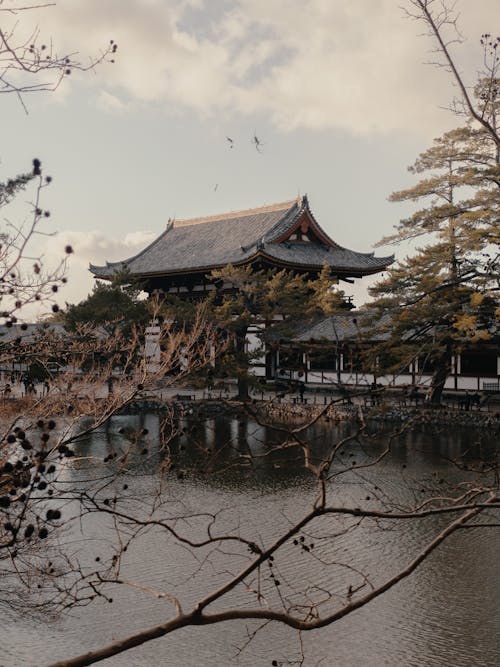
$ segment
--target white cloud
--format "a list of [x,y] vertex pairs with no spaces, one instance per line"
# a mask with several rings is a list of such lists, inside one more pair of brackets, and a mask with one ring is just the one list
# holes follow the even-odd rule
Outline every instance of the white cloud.
[[50,242],[50,247],[55,247],[59,244],[61,248],[69,244],[74,250],[74,261],[87,267],[90,262],[96,264],[100,262],[124,260],[134,255],[141,250],[158,235],[148,231],[129,232],[123,238],[109,237],[99,231],[82,232],[74,231],[64,231],[58,233]]
[[[404,0],[310,0],[306,3],[293,0],[236,0],[221,3],[179,0],[73,0],[39,12],[39,19],[65,47],[87,53],[98,49],[112,38],[119,44],[115,65],[105,65],[96,70],[96,80],[108,90],[99,99],[110,110],[122,111],[124,94],[135,100],[163,103],[169,110],[188,107],[204,115],[222,113],[267,114],[282,131],[302,127],[319,129],[336,128],[364,135],[393,132],[426,133],[431,126],[436,134],[451,119],[438,107],[449,102],[452,91],[449,77],[443,71],[423,66],[432,42],[418,36],[423,26],[403,17],[400,5]],[[498,10],[498,0],[459,0],[456,7],[463,12],[461,25],[470,42],[458,48],[460,64],[473,77],[481,59],[477,44],[479,35],[486,30],[493,33]]]
[[100,92],[96,102],[97,107],[104,111],[112,113],[115,112],[122,112],[126,111],[129,105],[125,103],[116,96],[105,90]]
[[49,238],[42,251],[45,267],[55,266],[64,255],[64,247],[70,244],[75,252],[69,257],[67,274],[68,282],[60,291],[60,302],[76,303],[86,297],[91,291],[95,281],[88,269],[90,263],[96,264],[127,259],[140,251],[158,235],[147,231],[137,231],[126,234],[123,238],[109,237],[99,231],[84,232],[70,231],[63,231]]

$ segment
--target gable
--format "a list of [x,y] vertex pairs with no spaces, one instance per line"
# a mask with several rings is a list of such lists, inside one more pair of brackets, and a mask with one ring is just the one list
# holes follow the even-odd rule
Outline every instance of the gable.
[[282,243],[290,241],[315,242],[331,247],[337,246],[321,229],[314,219],[308,207],[303,209],[300,215],[292,226],[274,240],[274,243]]

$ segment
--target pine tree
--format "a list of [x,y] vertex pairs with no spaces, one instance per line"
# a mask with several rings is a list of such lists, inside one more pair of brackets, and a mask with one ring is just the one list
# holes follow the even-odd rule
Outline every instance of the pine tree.
[[111,284],[97,283],[92,292],[86,299],[75,305],[68,305],[66,311],[62,314],[62,318],[67,328],[72,331],[77,330],[80,325],[90,325],[94,327],[99,327],[111,333],[117,329],[128,336],[134,326],[145,327],[151,317],[146,300],[139,300],[140,287],[129,280],[125,272],[116,274]]
[[[392,193],[390,200],[395,202],[408,201],[423,203],[422,207],[398,224],[394,234],[383,239],[380,244],[422,239],[427,242],[418,248],[414,256],[406,258],[389,270],[386,277],[374,286],[371,293],[376,299],[373,305],[378,318],[389,313],[389,340],[382,346],[394,350],[399,347],[414,356],[418,355],[426,360],[433,373],[430,398],[431,402],[439,402],[446,379],[451,369],[452,356],[465,346],[489,339],[497,334],[498,324],[499,257],[500,229],[500,164],[498,147],[491,133],[483,127],[478,128],[470,124],[446,133],[418,158],[409,171],[422,178],[414,187]],[[500,117],[500,79],[482,81],[476,89],[476,97],[484,100],[483,109],[491,126],[497,128]],[[399,359],[401,366],[410,360]]]
[[[220,361],[227,373],[238,380],[238,399],[248,400],[250,382],[249,367],[253,359],[261,357],[264,350],[277,344],[280,339],[290,337],[298,322],[303,322],[320,313],[327,314],[345,306],[343,292],[331,288],[334,281],[327,266],[315,277],[297,274],[284,270],[260,270],[250,266],[238,267],[228,265],[221,269],[212,271],[210,277],[218,289],[209,296],[204,313],[207,319],[219,329],[223,339],[231,338],[231,344],[226,346],[225,354]],[[187,324],[196,305],[189,302],[172,299],[163,303],[162,316]],[[251,328],[256,332],[261,345],[257,350],[249,351],[247,336]]]

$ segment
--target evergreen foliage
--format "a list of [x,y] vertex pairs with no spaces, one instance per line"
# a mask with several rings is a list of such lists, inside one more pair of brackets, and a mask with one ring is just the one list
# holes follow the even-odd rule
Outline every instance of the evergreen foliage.
[[[318,277],[313,278],[284,270],[257,269],[250,266],[240,267],[228,265],[224,268],[212,271],[210,278],[218,288],[208,298],[205,317],[219,328],[223,337],[232,336],[234,343],[220,360],[224,373],[237,378],[239,399],[248,399],[249,376],[248,371],[251,360],[261,356],[266,346],[273,346],[282,338],[288,338],[297,326],[311,320],[315,315],[331,313],[345,306],[343,291],[331,289],[335,280],[325,266]],[[171,300],[164,305],[163,314],[176,320],[189,321],[189,312],[194,306],[185,301]],[[253,352],[248,351],[247,336],[252,328],[261,342],[261,347]]]
[[[446,133],[418,158],[409,171],[421,178],[414,187],[392,193],[390,200],[395,202],[412,201],[423,205],[399,223],[394,234],[383,239],[380,243],[395,243],[416,239],[426,240],[413,256],[407,257],[389,270],[386,276],[372,288],[371,293],[375,298],[374,306],[378,322],[385,315],[385,328],[390,330],[390,339],[382,347],[399,353],[399,363],[403,366],[416,356],[426,359],[433,370],[430,401],[438,402],[451,366],[452,355],[463,348],[498,335],[498,291],[500,286],[498,245],[500,241],[500,168],[498,148],[493,136],[483,127],[476,128],[471,123]],[[493,89],[489,80],[476,87],[477,98],[487,95],[488,104],[484,108],[492,125],[496,127],[500,118],[500,83],[498,79]]]
[[88,295],[86,299],[75,305],[68,305],[66,311],[63,316],[66,327],[73,331],[83,324],[101,328],[111,333],[117,329],[126,334],[135,326],[145,326],[150,318],[147,302],[138,298],[140,293],[139,287],[127,281],[127,277],[122,274],[118,274],[110,284],[98,283],[94,286],[92,293]]
[[0,182],[0,207],[1,207],[9,203],[16,195],[20,191],[24,189],[29,182],[31,180],[35,177],[35,173],[24,173],[26,174],[21,174],[13,178],[9,178],[6,182]]

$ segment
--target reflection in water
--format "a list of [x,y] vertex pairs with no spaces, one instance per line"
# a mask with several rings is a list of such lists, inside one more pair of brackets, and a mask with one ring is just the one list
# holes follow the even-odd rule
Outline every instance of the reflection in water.
[[[90,438],[82,439],[74,449],[79,457],[67,474],[75,481],[119,465],[118,460],[127,453],[127,507],[139,513],[150,498],[163,499],[170,514],[191,515],[203,512],[215,514],[213,533],[236,532],[267,545],[310,508],[316,492],[313,476],[302,468],[303,454],[298,446],[274,449],[282,440],[279,434],[250,420],[217,418],[201,422],[186,417],[180,425],[181,432],[166,451],[157,447],[161,419],[154,413],[115,418]],[[305,665],[457,667],[497,665],[498,652],[500,583],[498,577],[498,536],[493,531],[463,530],[442,545],[417,572],[379,599],[332,626],[303,636]],[[296,542],[287,542],[277,555],[272,570],[264,566],[258,586],[278,606],[276,579],[280,578],[280,594],[297,604],[325,599],[325,589],[335,594],[323,604],[323,613],[345,600],[350,587],[363,590],[384,580],[412,558],[443,521],[430,520],[392,524],[331,517],[312,524]],[[494,450],[494,440],[483,440],[479,449],[476,431],[450,430],[405,433],[393,441],[390,453],[379,465],[353,472],[351,465],[369,461],[383,452],[388,439],[376,434],[360,434],[341,447],[329,486],[331,504],[373,507],[406,507],[438,493],[456,492],[457,486],[475,477],[452,463],[455,459],[473,469]],[[168,601],[135,589],[122,587],[113,591],[113,604],[102,601],[75,611],[56,623],[36,624],[18,619],[5,629],[15,640],[0,647],[0,662],[11,667],[42,664],[87,650],[166,619],[172,611]],[[228,623],[208,628],[187,629],[104,662],[111,667],[255,665],[298,664],[301,648],[295,632],[275,624],[264,627],[243,652],[239,651],[257,624]],[[123,576],[151,590],[175,592],[186,607],[227,579],[229,570],[248,562],[246,553],[234,548],[192,553],[160,531],[148,531],[131,544],[125,556]],[[113,535],[109,521],[94,513],[77,526],[68,540],[79,548],[81,561],[89,563],[108,552]],[[353,434],[353,425],[316,424],[307,435],[316,463],[341,439]],[[166,456],[171,456],[174,465],[163,484],[162,496],[157,496],[159,467]],[[204,519],[194,517],[178,526],[192,536],[198,535]],[[238,606],[248,604],[248,592],[240,588],[231,595],[231,604]],[[134,435],[146,430],[148,434],[135,439]],[[117,453],[110,464],[102,461]]]

